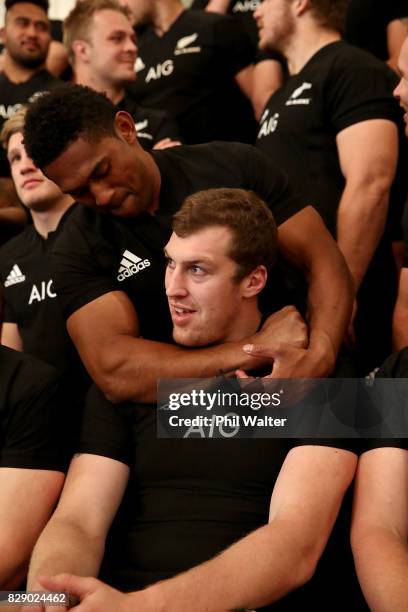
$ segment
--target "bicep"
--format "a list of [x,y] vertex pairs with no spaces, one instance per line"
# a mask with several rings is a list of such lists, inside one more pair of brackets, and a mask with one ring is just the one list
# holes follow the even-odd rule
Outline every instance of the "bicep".
[[359,461],[355,485],[353,516],[353,524],[354,528],[374,527],[387,528],[391,529],[405,539],[408,535],[408,451],[400,448],[389,448],[385,447],[371,450],[363,454]]
[[325,226],[321,217],[317,211],[311,206],[307,206],[278,227],[279,246],[284,256],[292,263],[299,268],[309,270],[315,261],[323,263],[328,260],[330,252],[334,249],[339,256],[339,252],[334,240]]
[[56,519],[61,520],[66,519],[78,525],[82,530],[91,535],[105,537],[121,501],[128,482],[129,470],[127,465],[119,461],[98,455],[83,454],[74,457],[71,463],[58,507],[55,513]]
[[279,61],[270,59],[257,62],[254,67],[253,78],[253,93],[252,98],[256,116],[259,121],[262,112],[267,102],[273,93],[282,86],[283,78],[283,74],[282,67]]
[[139,326],[137,314],[131,302],[125,293],[118,291],[112,291],[101,296],[75,311],[67,320],[67,329],[85,365],[94,381],[100,385],[100,375],[101,369],[107,371],[114,368],[122,356],[117,354],[117,339],[124,336],[138,337],[139,333]]
[[344,494],[351,482],[355,472],[358,457],[352,452],[337,448],[307,445],[291,449],[285,460],[273,491],[270,507],[270,521],[283,517],[292,521],[294,525],[299,525],[304,532],[306,538],[311,538],[319,543],[319,549],[323,548],[332,528],[341,504]]
[[3,345],[18,351],[23,351],[23,343],[18,327],[17,323],[4,322],[1,329],[1,338],[0,343]]
[[14,468],[2,468],[0,470],[0,533],[2,538],[12,538],[14,545],[26,549],[30,549],[39,533],[44,526],[56,503],[64,481],[64,474],[56,471]]
[[392,121],[384,119],[372,119],[354,124],[340,131],[336,136],[336,140],[341,171],[346,179],[358,183],[364,182],[368,187],[372,183],[385,182],[388,187],[391,183],[395,174],[398,156],[398,134],[397,127]]
[[235,74],[235,80],[237,84],[240,88],[244,95],[249,98],[252,98],[253,91],[254,77],[254,67],[251,63],[251,65],[247,66],[239,71],[239,72]]

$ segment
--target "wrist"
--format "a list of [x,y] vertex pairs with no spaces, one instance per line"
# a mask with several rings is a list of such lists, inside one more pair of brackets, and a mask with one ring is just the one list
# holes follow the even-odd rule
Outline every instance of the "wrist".
[[332,340],[328,334],[324,332],[319,332],[311,335],[308,351],[312,354],[315,361],[319,364],[318,371],[321,372],[320,377],[325,377],[331,374],[335,366],[337,355],[337,351]]

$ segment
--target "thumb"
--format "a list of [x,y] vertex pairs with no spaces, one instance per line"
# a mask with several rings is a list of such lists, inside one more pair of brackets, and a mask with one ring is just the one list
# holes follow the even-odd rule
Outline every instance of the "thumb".
[[243,346],[243,351],[255,357],[266,357],[272,359],[276,359],[279,355],[279,351],[278,347],[273,348],[264,346],[259,344],[247,344]]
[[235,374],[237,378],[245,379],[249,379],[250,378],[246,373],[244,370],[241,370],[239,369],[235,371]]
[[39,576],[38,581],[42,586],[48,590],[56,592],[67,592],[71,595],[75,595],[81,599],[94,590],[96,582],[96,579],[92,578],[82,577],[67,573],[64,573],[53,576]]

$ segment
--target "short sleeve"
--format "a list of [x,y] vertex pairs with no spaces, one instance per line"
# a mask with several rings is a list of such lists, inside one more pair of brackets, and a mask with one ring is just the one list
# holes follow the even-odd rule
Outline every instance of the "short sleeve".
[[132,449],[131,429],[129,425],[125,405],[118,405],[110,403],[94,384],[89,391],[86,400],[78,451],[82,453],[100,455],[129,465]]
[[24,357],[13,379],[6,409],[2,418],[1,428],[0,467],[53,470],[66,472],[71,454],[70,419],[69,406],[66,405],[56,372],[44,364],[33,359]]
[[336,134],[337,133],[358,122],[374,119],[387,119],[394,122],[398,122],[398,107],[391,94],[391,78],[386,75],[384,67],[380,63],[368,67],[366,61],[364,65],[356,65],[351,68],[343,64],[337,69],[333,67],[332,74],[327,82],[324,97],[326,105],[325,110]]
[[[67,222],[56,242],[51,258],[51,266],[56,290],[64,317],[67,318],[78,309],[101,296],[117,289],[114,279],[114,275],[110,273],[108,258],[106,260],[106,266],[102,265],[103,254],[98,251],[104,249],[105,244],[95,245],[95,238],[98,227],[80,223],[73,215]],[[95,211],[85,211],[91,214]],[[94,241],[91,245],[90,237]]]

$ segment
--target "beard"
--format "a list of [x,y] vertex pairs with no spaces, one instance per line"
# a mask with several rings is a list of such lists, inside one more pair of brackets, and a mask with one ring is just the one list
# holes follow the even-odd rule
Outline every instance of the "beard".
[[46,60],[48,49],[44,51],[40,49],[37,54],[33,55],[28,55],[24,53],[20,53],[13,50],[8,49],[8,53],[15,63],[25,68],[32,69],[38,68],[44,64]]

